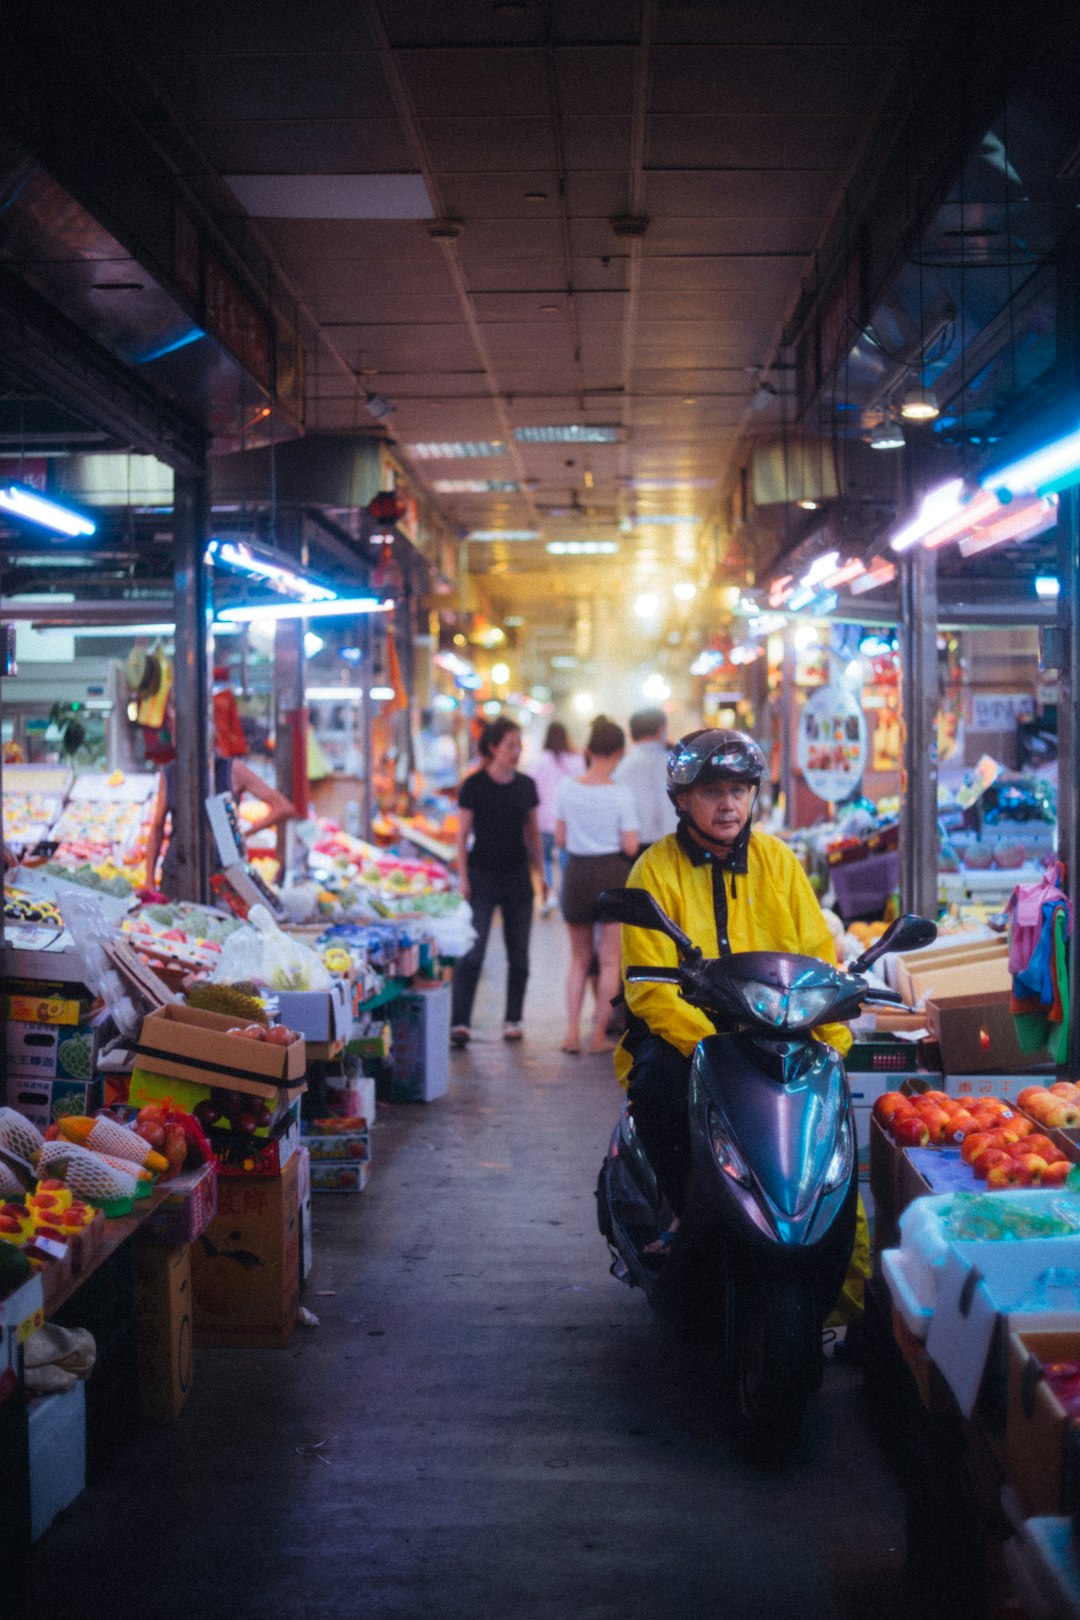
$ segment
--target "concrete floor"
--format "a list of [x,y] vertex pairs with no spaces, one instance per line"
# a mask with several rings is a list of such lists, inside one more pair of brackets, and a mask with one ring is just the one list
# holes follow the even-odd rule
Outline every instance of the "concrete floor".
[[797,1457],[782,1473],[757,1473],[733,1460],[721,1434],[711,1369],[651,1316],[641,1297],[610,1279],[591,1191],[620,1098],[607,1057],[559,1055],[566,932],[557,916],[536,921],[525,1043],[515,1050],[501,1042],[502,941],[494,932],[470,1050],[452,1058],[451,1095],[428,1107],[379,1108],[371,1184],[361,1197],[316,1197],[316,1264],[304,1298],[321,1319],[282,1352],[199,1352],[194,1390],[181,1420],[169,1430],[145,1430],[121,1452],[108,1485],[89,1490],[37,1545],[27,1614],[103,1614],[118,1620],[201,1616],[475,1620],[687,1620],[911,1616],[903,1585],[903,1504],[863,1417],[859,1374],[830,1365]]

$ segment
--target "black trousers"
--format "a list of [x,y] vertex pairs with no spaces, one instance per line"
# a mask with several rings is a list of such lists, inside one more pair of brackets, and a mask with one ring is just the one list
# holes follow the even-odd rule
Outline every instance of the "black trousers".
[[649,1033],[636,1050],[627,1088],[633,1120],[662,1192],[677,1215],[681,1215],[685,1204],[691,1169],[691,1150],[688,1111],[689,1084],[692,1060],[659,1036]]
[[501,909],[507,960],[505,1023],[521,1022],[525,990],[529,972],[529,944],[533,907],[533,891],[529,867],[525,865],[505,873],[469,868],[470,901],[477,938],[471,949],[458,963],[454,973],[452,993],[452,1025],[469,1026],[495,909]]

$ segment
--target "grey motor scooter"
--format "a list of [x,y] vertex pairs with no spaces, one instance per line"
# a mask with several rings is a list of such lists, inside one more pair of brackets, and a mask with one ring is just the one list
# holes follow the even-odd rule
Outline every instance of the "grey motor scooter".
[[936,924],[916,916],[901,917],[847,971],[795,954],[752,952],[708,960],[644,889],[622,889],[601,895],[602,920],[661,931],[676,945],[677,967],[628,968],[627,980],[669,983],[713,1021],[717,1032],[701,1040],[693,1056],[689,1093],[692,1182],[678,1229],[667,1251],[657,1258],[644,1252],[673,1220],[627,1107],[614,1130],[597,1187],[599,1226],[613,1254],[612,1275],[644,1290],[654,1308],[712,1336],[721,1353],[729,1413],[740,1448],[761,1456],[782,1454],[795,1443],[808,1396],[821,1380],[821,1328],[841,1292],[854,1243],[858,1191],[855,1123],[843,1063],[834,1049],[812,1037],[814,1026],[854,1018],[864,1004],[901,1002],[899,995],[869,984],[864,974],[883,954],[925,946],[936,936]]

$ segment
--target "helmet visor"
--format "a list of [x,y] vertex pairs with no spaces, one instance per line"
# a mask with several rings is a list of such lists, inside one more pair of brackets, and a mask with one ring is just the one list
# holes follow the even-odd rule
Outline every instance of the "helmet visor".
[[763,770],[763,756],[755,743],[749,738],[712,731],[678,745],[672,750],[668,764],[668,782],[672,790],[689,788],[701,779],[713,780],[725,778],[750,782],[760,782]]

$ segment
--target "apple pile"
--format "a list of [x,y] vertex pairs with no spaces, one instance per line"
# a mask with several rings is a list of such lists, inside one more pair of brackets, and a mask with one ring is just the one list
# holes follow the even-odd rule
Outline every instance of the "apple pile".
[[1044,1127],[1075,1129],[1080,1127],[1080,1087],[1071,1082],[1059,1081],[1049,1087],[1033,1086],[1027,1088],[1018,1095],[1018,1103],[1023,1110]]
[[898,1092],[885,1093],[874,1105],[874,1116],[899,1146],[960,1145],[962,1159],[989,1188],[1063,1185],[1071,1167],[1068,1157],[1049,1137],[1038,1132],[1034,1121],[1014,1112],[1004,1100],[991,1097],[961,1100],[939,1091],[930,1091],[912,1098]]
[[286,1026],[279,1024],[268,1026],[252,1022],[246,1026],[233,1029],[228,1033],[248,1039],[282,1047],[291,1045],[298,1038],[295,1032]]

